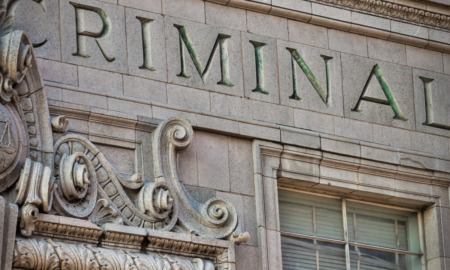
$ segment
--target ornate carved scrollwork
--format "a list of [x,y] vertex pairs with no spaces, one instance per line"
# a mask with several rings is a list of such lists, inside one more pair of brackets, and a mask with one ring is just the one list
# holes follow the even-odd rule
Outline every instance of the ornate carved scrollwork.
[[[22,31],[12,31],[12,20],[16,0],[9,1],[0,0],[0,192],[7,200],[20,206],[20,219],[21,233],[28,236],[32,234],[40,212],[50,213],[82,219],[86,219],[98,225],[106,223],[116,223],[139,227],[168,231],[180,231],[201,236],[215,238],[226,238],[239,242],[248,240],[248,234],[239,234],[235,232],[237,225],[237,216],[235,208],[228,201],[213,197],[205,203],[198,202],[188,193],[179,176],[176,159],[178,150],[188,147],[193,137],[192,127],[187,121],[175,118],[163,122],[152,135],[152,146],[154,174],[153,179],[144,179],[143,174],[135,174],[128,178],[117,173],[97,147],[84,137],[74,134],[64,134],[54,144],[52,131],[64,133],[68,130],[68,121],[63,115],[50,118],[43,86],[30,41]],[[185,263],[180,263],[179,269],[192,269]],[[172,265],[177,265],[177,261],[166,260]],[[36,244],[48,246],[45,242]]]

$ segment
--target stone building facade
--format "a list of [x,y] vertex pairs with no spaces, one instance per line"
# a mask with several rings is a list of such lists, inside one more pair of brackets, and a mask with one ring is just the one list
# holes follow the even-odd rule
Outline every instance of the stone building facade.
[[311,269],[450,269],[450,4],[449,0],[53,0],[0,0],[0,240],[0,269],[187,269],[197,270],[230,269],[246,270]]

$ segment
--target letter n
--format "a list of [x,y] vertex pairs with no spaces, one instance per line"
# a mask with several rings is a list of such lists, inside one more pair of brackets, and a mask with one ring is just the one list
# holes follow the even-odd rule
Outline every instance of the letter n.
[[210,68],[211,64],[216,53],[217,49],[219,49],[220,55],[221,79],[217,84],[225,85],[230,87],[234,86],[233,85],[230,80],[229,67],[229,60],[228,53],[227,40],[231,38],[231,36],[223,34],[218,34],[217,38],[214,45],[211,53],[207,62],[206,67],[203,65],[196,51],[193,43],[189,36],[185,27],[181,25],[173,24],[178,29],[179,35],[181,68],[181,72],[177,76],[181,77],[190,78],[186,71],[184,49],[185,47],[189,53],[190,57],[193,62],[198,73],[204,82],[206,81]]

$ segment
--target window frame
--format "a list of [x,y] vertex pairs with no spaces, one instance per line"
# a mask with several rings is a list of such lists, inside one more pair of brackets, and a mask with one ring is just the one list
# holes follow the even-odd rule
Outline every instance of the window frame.
[[[399,254],[402,255],[410,255],[419,257],[421,264],[421,269],[426,269],[425,259],[425,255],[423,225],[423,216],[421,210],[395,206],[348,198],[341,196],[318,193],[279,186],[278,186],[277,190],[284,190],[301,194],[306,194],[314,196],[336,199],[340,200],[342,204],[341,207],[342,223],[344,234],[344,240],[341,240],[324,237],[282,231],[280,226],[280,236],[286,236],[301,239],[305,239],[318,241],[341,245],[344,246],[346,269],[351,270],[350,247],[351,246],[384,252],[394,253],[397,259]],[[402,211],[406,212],[415,213],[417,218],[419,248],[420,252],[414,252],[390,248],[367,244],[350,242],[348,233],[347,202],[351,202],[359,204],[372,206]],[[278,206],[279,204],[279,197],[278,199]],[[280,224],[281,226],[281,218],[280,220]]]

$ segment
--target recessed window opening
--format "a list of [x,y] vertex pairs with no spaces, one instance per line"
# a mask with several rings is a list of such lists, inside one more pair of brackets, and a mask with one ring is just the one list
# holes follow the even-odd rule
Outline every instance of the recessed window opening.
[[416,210],[387,206],[331,196],[307,193],[280,188],[278,193],[280,218],[283,266],[283,270],[315,269],[378,270],[382,269],[397,270],[414,270],[423,269],[422,259],[423,253],[420,230],[421,218],[420,212]]

